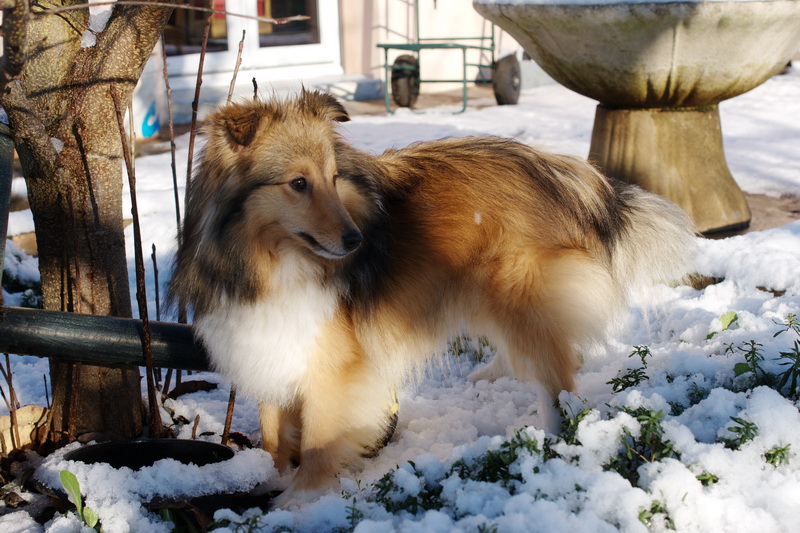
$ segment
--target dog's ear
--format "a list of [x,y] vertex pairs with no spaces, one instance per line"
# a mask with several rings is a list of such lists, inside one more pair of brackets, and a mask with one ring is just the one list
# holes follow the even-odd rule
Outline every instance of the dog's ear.
[[259,106],[236,104],[229,104],[222,113],[218,115],[221,120],[221,125],[224,129],[229,141],[238,149],[242,149],[250,145],[254,137],[263,116]]
[[303,87],[299,100],[300,108],[321,118],[327,120],[341,122],[346,122],[351,119],[344,107],[340,104],[336,98],[331,95],[317,91],[308,91]]

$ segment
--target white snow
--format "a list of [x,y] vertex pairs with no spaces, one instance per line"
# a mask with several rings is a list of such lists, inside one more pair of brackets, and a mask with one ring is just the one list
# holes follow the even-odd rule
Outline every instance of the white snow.
[[[231,522],[217,531],[236,531],[236,524],[250,519],[258,531],[322,532],[337,529],[362,533],[479,531],[659,531],[794,532],[800,512],[800,415],[798,404],[766,386],[751,386],[748,375],[735,376],[734,365],[745,362],[746,343],[752,340],[762,345],[762,369],[777,375],[787,369],[775,359],[791,349],[795,336],[791,331],[774,335],[789,314],[800,315],[800,221],[782,227],[720,240],[702,241],[698,254],[699,273],[725,280],[704,289],[660,286],[632,301],[624,328],[585,356],[575,395],[562,394],[561,401],[572,415],[589,408],[575,430],[576,441],[552,444],[557,457],[549,459],[537,451],[523,451],[508,468],[515,480],[507,483],[458,477],[451,468],[458,460],[470,465],[520,431],[541,449],[546,438],[535,410],[537,392],[510,378],[472,384],[465,377],[477,364],[473,353],[449,354],[399,393],[399,424],[393,440],[378,456],[341,475],[341,493],[331,493],[298,509],[270,512],[221,510],[214,518]],[[455,135],[488,134],[514,137],[524,142],[586,157],[595,103],[557,85],[525,91],[518,106],[473,108],[458,116],[448,107],[377,117],[353,117],[341,130],[358,147],[375,152],[417,141]],[[155,496],[200,495],[209,490],[246,491],[261,481],[267,488],[282,486],[266,453],[250,449],[221,465],[189,468],[167,460],[138,472],[64,462],[61,451],[46,458],[37,476],[56,485],[59,470],[67,468],[77,475],[89,506],[98,512],[105,531],[168,531],[170,527],[141,505]],[[796,69],[721,105],[725,150],[733,174],[745,191],[773,195],[800,195],[800,74]],[[137,159],[138,197],[144,243],[156,243],[162,284],[166,283],[174,247],[175,220],[169,153]],[[665,457],[640,467],[636,485],[604,466],[620,453],[620,438],[627,432],[636,437],[644,426],[634,413],[639,409],[663,412],[663,435],[680,457]],[[203,373],[190,377],[220,383],[219,390],[193,393],[167,402],[167,408],[190,421],[200,414],[198,432],[221,433],[229,387],[218,375]],[[47,372],[46,360],[16,356],[11,358],[17,392],[23,403],[45,403],[41,376]],[[81,531],[76,516],[59,517],[41,527],[20,511],[0,518],[0,531],[39,532]],[[649,346],[645,382],[615,394],[607,382],[641,365],[639,357],[627,357],[636,346]],[[238,401],[232,429],[258,439],[257,409],[251,402]],[[439,488],[440,509],[389,512],[385,506],[421,497]],[[735,437],[733,417],[756,424],[758,433],[734,450],[723,443]],[[186,137],[179,139],[178,180],[183,182],[186,165]],[[374,487],[388,472],[392,488],[380,504]],[[786,447],[788,463],[769,465],[764,456]],[[5,266],[21,274],[31,266],[24,258]],[[737,318],[725,329],[719,317],[732,310]],[[26,222],[11,219],[11,232],[19,232]],[[180,428],[180,437],[190,437],[190,423]],[[132,258],[132,234],[125,234]],[[154,285],[150,278],[147,285],[152,302]]]
[[[104,30],[110,18],[114,8],[114,2],[107,0],[88,0],[90,13],[89,18],[89,27],[84,30],[81,37],[81,48],[90,48],[96,45],[96,36]],[[91,5],[93,4],[102,4],[100,5]]]

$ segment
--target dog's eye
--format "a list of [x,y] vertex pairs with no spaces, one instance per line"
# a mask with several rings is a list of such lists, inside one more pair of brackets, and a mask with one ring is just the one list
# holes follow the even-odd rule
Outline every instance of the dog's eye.
[[293,190],[298,191],[303,191],[307,189],[307,183],[305,178],[301,177],[297,177],[290,182],[290,186]]

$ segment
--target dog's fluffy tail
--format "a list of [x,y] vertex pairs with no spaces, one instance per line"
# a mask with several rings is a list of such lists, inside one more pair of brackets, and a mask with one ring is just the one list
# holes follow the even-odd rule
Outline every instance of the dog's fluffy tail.
[[667,199],[634,186],[622,185],[619,191],[619,197],[624,207],[624,217],[627,223],[623,225],[620,234],[614,243],[612,251],[612,269],[614,278],[634,291],[651,286],[655,283],[670,283],[684,281],[692,270],[696,244],[694,226],[685,211]]

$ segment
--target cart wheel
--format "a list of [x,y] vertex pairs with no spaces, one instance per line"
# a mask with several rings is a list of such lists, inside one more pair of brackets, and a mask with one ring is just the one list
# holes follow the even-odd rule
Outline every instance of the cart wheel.
[[420,78],[420,74],[418,62],[416,58],[410,55],[400,55],[395,61],[392,67],[391,84],[391,90],[393,99],[396,104],[401,107],[411,107],[416,101],[419,94]]
[[493,89],[498,105],[512,105],[517,103],[519,98],[521,85],[521,72],[519,62],[515,55],[511,54],[501,59],[496,62],[493,71]]

